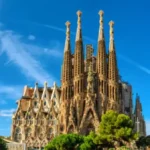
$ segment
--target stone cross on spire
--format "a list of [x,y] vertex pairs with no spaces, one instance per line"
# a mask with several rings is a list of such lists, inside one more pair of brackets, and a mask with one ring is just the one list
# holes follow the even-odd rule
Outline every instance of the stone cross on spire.
[[114,28],[113,30],[114,22],[112,21],[109,22],[110,30],[110,40],[109,49],[110,53],[112,51],[114,51]]
[[100,20],[99,24],[100,22],[99,32],[98,41],[103,40],[104,40],[103,26],[103,17],[104,13],[101,9],[98,14],[100,15]]
[[140,123],[137,116],[137,122],[136,120],[137,128],[137,132],[139,132],[139,125]]
[[76,41],[79,41],[81,38],[81,17],[82,13],[79,9],[79,11],[77,11],[78,20],[77,21],[77,28],[76,37]]
[[66,26],[66,38],[65,45],[64,52],[70,50],[70,26],[71,24],[68,20],[65,24]]

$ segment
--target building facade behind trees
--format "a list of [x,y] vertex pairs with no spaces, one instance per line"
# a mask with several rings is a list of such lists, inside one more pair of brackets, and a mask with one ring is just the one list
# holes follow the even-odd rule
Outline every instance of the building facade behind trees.
[[96,131],[101,120],[101,116],[108,110],[114,110],[120,113],[124,113],[130,116],[134,122],[136,131],[140,132],[141,135],[145,135],[145,122],[142,113],[142,107],[138,96],[137,98],[135,110],[133,114],[132,90],[132,86],[121,80],[117,64],[115,45],[114,40],[114,21],[109,21],[109,49],[107,53],[106,48],[106,44],[104,34],[104,28],[103,11],[99,11],[100,19],[100,25],[98,33],[97,52],[96,56],[93,56],[94,49],[91,44],[86,45],[86,55],[84,55],[84,46],[82,32],[81,17],[82,13],[78,10],[77,15],[77,28],[75,42],[74,55],[72,52],[70,34],[70,22],[66,21],[66,37],[64,49],[64,57],[61,72],[61,85],[59,88],[55,82],[53,87],[48,87],[47,82],[44,83],[44,87],[39,87],[37,83],[34,88],[25,86],[23,91],[23,95],[21,99],[17,101],[18,108],[17,109],[13,116],[12,131],[11,136],[13,141],[20,142],[25,142],[28,147],[43,147],[55,136],[62,133],[78,133],[86,135],[92,130]]

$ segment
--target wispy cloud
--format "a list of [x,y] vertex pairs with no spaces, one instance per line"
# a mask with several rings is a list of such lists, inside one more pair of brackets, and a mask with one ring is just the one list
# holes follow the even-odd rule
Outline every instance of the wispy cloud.
[[130,64],[133,65],[142,71],[150,75],[150,69],[147,68],[143,66],[132,60],[131,59],[119,54],[118,53],[118,57]]
[[7,109],[9,110],[5,109],[4,110],[0,110],[0,117],[12,117],[12,115],[15,111],[15,109]]
[[[40,26],[54,30],[64,32],[65,33],[66,32],[65,28],[66,27],[62,28],[56,26],[44,24],[37,23],[35,22],[30,22],[36,25]],[[90,42],[94,43],[97,41],[93,39],[88,37],[89,36],[83,36],[83,40],[84,39]],[[76,32],[71,31],[71,34],[75,36],[76,34]]]
[[146,121],[146,131],[147,135],[150,135],[150,121]]
[[[24,44],[24,46],[28,51],[29,52],[34,55],[36,56],[38,55],[40,56],[45,55],[57,58],[60,57],[62,57],[62,53],[61,48],[62,50],[60,43],[61,42],[55,41],[51,41],[53,42],[49,42],[54,44],[50,44],[48,47],[50,48],[44,47],[40,47],[36,45],[26,44]],[[32,48],[32,52],[31,50]]]
[[33,41],[37,38],[33,35],[29,35],[28,38],[29,40]]
[[58,51],[58,50],[54,48],[55,49],[44,48],[44,54],[56,57],[61,57],[63,55],[59,52],[61,51]]
[[4,85],[0,84],[0,96],[3,95],[4,96],[5,95],[10,98],[19,98],[19,95],[20,97],[23,89],[23,87],[22,86],[18,86]]
[[8,100],[13,99],[11,100],[16,100],[20,98],[22,93],[23,87],[21,86],[16,86],[6,85],[0,84],[0,104],[2,105],[7,104]]
[[[37,61],[35,57],[33,57],[25,45],[28,45],[22,41],[22,36],[15,33],[11,31],[0,31],[0,36],[1,50],[2,52],[7,54],[10,63],[11,62],[12,62],[20,68],[24,75],[37,81],[41,84],[43,84],[44,80],[49,81],[50,86],[53,82],[54,78],[45,70],[44,69],[39,61]],[[31,51],[31,47],[28,47],[30,50]]]

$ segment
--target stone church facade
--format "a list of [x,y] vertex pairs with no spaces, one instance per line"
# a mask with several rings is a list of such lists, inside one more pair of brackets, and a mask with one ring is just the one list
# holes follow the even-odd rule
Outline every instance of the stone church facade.
[[[21,99],[17,101],[18,108],[17,109],[13,116],[12,129],[11,137],[13,141],[20,142],[18,143],[25,142],[28,147],[43,147],[54,137],[59,134],[66,133],[77,133],[87,135],[91,130],[96,131],[101,120],[101,115],[105,113],[108,110],[114,110],[120,113],[124,113],[130,116],[136,124],[143,127],[138,127],[145,136],[145,122],[140,109],[141,105],[137,104],[135,112],[133,115],[132,92],[132,86],[127,83],[122,81],[120,77],[117,62],[114,39],[114,21],[109,22],[110,29],[109,34],[109,53],[106,52],[106,45],[104,36],[103,15],[103,11],[99,11],[100,19],[100,25],[98,35],[98,40],[97,55],[93,57],[93,52],[94,50],[91,44],[86,45],[86,58],[84,58],[84,47],[82,35],[81,20],[81,11],[77,11],[77,27],[75,43],[75,50],[73,55],[71,51],[70,32],[70,22],[66,22],[66,39],[64,49],[64,57],[62,67],[61,82],[61,86],[59,87],[54,83],[53,87],[49,87],[45,81],[44,87],[38,87],[37,82],[34,88],[25,86],[23,91],[23,95]],[[138,123],[136,120],[137,116],[142,123]]]

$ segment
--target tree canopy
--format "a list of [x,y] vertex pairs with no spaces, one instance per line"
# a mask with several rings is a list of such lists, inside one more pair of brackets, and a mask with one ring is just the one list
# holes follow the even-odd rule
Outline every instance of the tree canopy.
[[60,135],[54,138],[45,148],[45,150],[70,150],[79,149],[79,147],[83,142],[84,139],[83,136],[76,134],[64,134]]
[[150,136],[149,134],[146,138],[146,145],[150,147]]
[[87,136],[84,136],[76,134],[63,134],[56,137],[45,147],[45,150],[92,150],[94,149],[99,150],[104,147],[110,148],[114,147],[118,147],[123,146],[132,141],[137,139],[137,134],[133,133],[133,123],[129,116],[128,116],[124,114],[120,114],[114,111],[110,110],[111,111],[106,112],[106,114],[102,115],[100,126],[96,132],[89,132],[91,133]]
[[97,132],[98,136],[96,138],[96,143],[103,145],[115,146],[113,145],[115,144],[123,144],[124,146],[125,142],[128,142],[134,140],[138,137],[136,133],[135,135],[133,132],[133,123],[129,116],[128,116],[124,114],[119,114],[116,112],[111,110],[107,112],[102,117],[102,119],[99,127],[98,134]]
[[97,149],[98,150],[99,147],[98,146],[95,142],[94,139],[95,139],[97,135],[93,132],[89,132],[91,133],[87,136],[84,136],[84,140],[82,144],[81,144],[79,148],[81,149],[79,150],[90,150]]
[[150,147],[150,135],[146,137],[142,136],[138,139],[136,143],[139,148],[142,147],[148,147],[146,146]]
[[7,147],[5,142],[1,137],[0,139],[0,150],[7,150]]

